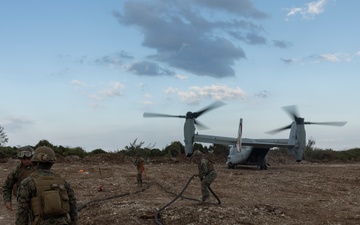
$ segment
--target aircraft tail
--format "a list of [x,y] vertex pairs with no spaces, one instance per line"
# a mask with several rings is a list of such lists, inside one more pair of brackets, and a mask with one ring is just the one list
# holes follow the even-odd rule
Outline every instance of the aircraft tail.
[[195,131],[194,119],[186,119],[184,126],[184,134],[185,150],[185,154],[188,158],[189,157],[193,154],[193,147]]
[[238,133],[237,141],[236,145],[237,149],[237,152],[240,152],[241,151],[242,143],[242,124],[243,120],[241,117],[240,119]]
[[293,122],[291,125],[290,136],[289,134],[288,144],[291,145],[292,145],[292,147],[288,147],[288,154],[291,155],[295,155],[296,141],[296,123]]
[[302,161],[305,147],[306,145],[306,135],[305,131],[304,124],[296,124],[296,122],[291,123],[291,127],[288,144],[293,146],[288,148],[288,154],[291,155],[295,155],[296,161],[298,162]]

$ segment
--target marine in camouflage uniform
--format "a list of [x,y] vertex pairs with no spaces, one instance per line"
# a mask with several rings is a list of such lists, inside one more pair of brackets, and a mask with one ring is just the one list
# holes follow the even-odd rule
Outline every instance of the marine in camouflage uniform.
[[142,173],[143,173],[145,169],[144,166],[145,161],[142,157],[141,158],[139,154],[137,154],[135,159],[134,164],[136,166],[137,170],[137,181],[138,187],[142,187]]
[[[52,164],[56,159],[54,151],[50,148],[46,147],[38,147],[35,151],[32,161],[37,163],[37,171],[32,174],[21,182],[18,191],[17,200],[16,225],[28,225],[30,221],[32,225],[77,225],[78,221],[78,215],[75,194],[69,183],[67,182],[57,174],[53,173],[51,169]],[[55,184],[52,183],[48,189],[54,189],[52,185],[60,186],[67,195],[65,198],[60,194],[62,200],[66,199],[68,203],[69,213],[64,213],[52,215],[41,215],[45,211],[44,206],[40,204],[40,215],[37,216],[35,207],[33,203],[35,198],[42,194],[37,192],[37,184],[39,184],[39,180],[51,180],[56,179],[62,181]]]
[[209,198],[209,188],[211,184],[215,179],[217,176],[217,171],[216,171],[212,162],[204,157],[204,155],[201,151],[197,150],[193,153],[193,157],[195,158],[198,168],[198,174],[193,175],[199,177],[201,181],[201,188],[202,196],[201,201],[204,202],[208,200]]
[[25,146],[18,149],[17,156],[21,161],[19,165],[9,173],[2,187],[3,189],[3,198],[6,208],[12,211],[13,210],[12,205],[12,195],[16,196],[17,190],[19,186],[21,181],[32,173],[36,170],[34,166],[32,165],[31,161],[31,157],[33,153],[33,149],[29,146]]

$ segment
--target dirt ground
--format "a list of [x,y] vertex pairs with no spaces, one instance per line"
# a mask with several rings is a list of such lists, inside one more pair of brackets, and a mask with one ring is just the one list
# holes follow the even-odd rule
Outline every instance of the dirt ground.
[[[131,158],[108,156],[97,156],[92,158],[78,159],[63,159],[53,167],[54,171],[61,174],[71,185],[75,191],[79,210],[79,225],[112,224],[164,224],[168,225],[187,224],[209,224],[288,225],[303,224],[316,225],[335,225],[360,224],[360,163],[344,164],[321,164],[304,162],[296,163],[283,158],[269,159],[270,165],[268,170],[259,170],[255,167],[241,167],[231,170],[227,169],[225,163],[220,161],[214,165],[218,172],[218,176],[211,187],[220,200],[222,204],[202,204],[189,198],[198,199],[201,195],[199,178],[192,179],[182,195],[188,198],[179,199],[168,205],[176,196],[170,193],[180,193],[196,170],[196,165],[187,159],[176,160],[164,159],[149,159],[145,166],[144,185],[140,190],[136,184],[136,169],[131,163]],[[3,204],[0,208],[0,224],[14,224],[15,211],[8,211]],[[15,167],[18,161],[11,159],[4,163],[0,163],[0,179],[2,184],[11,169]],[[102,192],[98,190],[101,185],[105,188]],[[212,195],[211,202],[215,203],[216,199]],[[160,216],[155,219],[156,213]]]

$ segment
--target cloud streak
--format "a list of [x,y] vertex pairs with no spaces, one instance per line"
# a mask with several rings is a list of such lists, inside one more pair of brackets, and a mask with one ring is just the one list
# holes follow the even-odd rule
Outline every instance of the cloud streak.
[[139,62],[136,62],[132,64],[130,64],[127,70],[137,75],[146,75],[150,76],[167,75],[171,76],[175,74],[175,73],[167,69],[160,67],[159,64],[147,61],[143,61]]
[[229,87],[225,85],[213,85],[209,86],[203,86],[205,87],[193,86],[190,87],[185,91],[170,87],[165,90],[165,94],[170,95],[176,94],[182,102],[192,105],[198,105],[200,101],[205,99],[218,100],[220,101],[233,99],[242,100],[246,97],[246,93],[238,87],[234,88]]
[[7,118],[2,121],[0,121],[2,125],[3,125],[5,129],[6,127],[6,131],[13,132],[20,130],[25,126],[32,124],[34,124],[35,123],[31,120],[22,118],[10,117],[8,118]]
[[113,82],[109,84],[92,85],[88,85],[88,84],[78,80],[73,80],[70,82],[74,89],[76,93],[87,97],[95,101],[91,104],[95,107],[97,107],[100,103],[100,102],[110,98],[117,97],[122,97],[123,95],[123,90],[125,86],[119,82]]
[[299,58],[282,58],[281,60],[285,63],[287,64],[300,63],[302,64],[307,62],[311,63],[330,62],[334,63],[339,62],[349,62],[360,55],[359,52],[351,53],[347,53],[340,52],[336,53],[323,53],[316,55],[312,55],[307,57]]
[[320,14],[324,12],[324,7],[328,0],[320,0],[312,2],[305,4],[305,6],[303,7],[297,7],[286,9],[288,12],[285,20],[288,21],[290,17],[294,16],[298,14],[303,15],[301,16],[305,19],[313,19],[315,16]]

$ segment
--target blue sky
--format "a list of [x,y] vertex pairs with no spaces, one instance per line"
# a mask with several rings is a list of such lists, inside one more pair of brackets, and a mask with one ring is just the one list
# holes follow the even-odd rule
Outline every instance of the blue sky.
[[192,0],[44,1],[0,1],[0,76],[1,80],[0,91],[0,121],[9,139],[8,146],[34,145],[44,138],[55,145],[83,148],[88,151],[100,148],[110,151],[121,150],[136,139],[144,142],[144,146],[154,146],[161,149],[172,142],[183,140],[183,120],[175,118],[143,118],[143,112],[154,112],[175,115],[185,115],[187,111],[197,111],[217,100],[224,101],[226,105],[201,116],[198,120],[211,129],[197,131],[202,134],[236,137],[239,119],[243,118],[243,138],[288,138],[287,130],[272,136],[264,132],[290,124],[291,120],[281,107],[291,105],[297,105],[301,116],[310,122],[349,121],[344,127],[316,126],[307,126],[307,137],[316,140],[316,147],[342,150],[360,146],[359,129],[359,100],[360,32],[358,28],[360,0],[277,0],[271,1],[251,0]]

